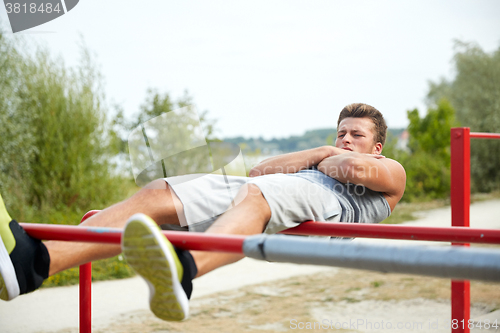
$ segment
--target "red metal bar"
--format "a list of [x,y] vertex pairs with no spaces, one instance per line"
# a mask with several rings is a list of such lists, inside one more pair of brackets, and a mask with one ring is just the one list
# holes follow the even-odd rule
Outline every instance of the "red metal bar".
[[479,243],[500,244],[500,230],[492,229],[482,229],[462,228],[440,227],[407,226],[403,225],[385,225],[349,223],[315,222],[311,221],[302,223],[298,226],[281,232],[286,234],[305,235],[331,236],[373,238],[396,239],[430,241],[438,241],[460,243]]
[[122,229],[118,228],[83,227],[82,226],[64,225],[34,224],[35,223],[20,223],[24,230],[31,236],[38,239],[47,240],[73,241],[86,242],[91,242],[113,244],[120,244]]
[[184,249],[203,251],[228,252],[235,253],[243,253],[242,246],[246,236],[238,235],[228,235],[200,233],[191,232],[193,233],[174,231],[163,231],[163,233],[174,246]]
[[[68,241],[91,242],[113,244],[120,244],[123,229],[116,228],[82,227],[80,226],[21,223],[19,223],[30,236],[38,239]],[[207,251],[242,253],[242,246],[245,236],[198,233],[193,233],[174,231],[164,231],[162,232],[174,246],[184,249]]]
[[[92,263],[90,262],[79,266],[79,291],[80,317],[79,321],[80,329],[80,333],[91,333],[91,309],[92,267]],[[82,217],[81,222],[82,223],[87,219],[93,215],[99,212],[98,210],[93,210],[88,212]]]
[[[300,235],[338,236],[347,237],[378,238],[466,243],[477,243],[500,244],[500,230],[494,229],[485,229],[446,227],[431,227],[396,225],[386,225],[351,223],[316,222],[310,221],[291,229],[286,230],[280,233]],[[114,244],[120,244],[122,229],[118,228],[105,228],[59,225],[21,223],[22,227],[33,237],[38,239],[72,241],[95,242]],[[163,231],[166,237],[176,246],[186,249],[210,251],[235,252],[240,253],[242,242],[245,236],[229,235],[219,235],[203,233],[193,233],[174,231]]]
[[[451,195],[452,227],[469,227],[470,223],[470,128],[451,128]],[[452,326],[452,333],[471,333],[467,324],[470,318],[470,285],[469,281],[461,281],[451,280],[451,304],[452,308],[451,317],[451,321],[459,324],[456,326]],[[469,244],[458,244],[454,243],[455,246],[469,246]]]
[[476,138],[493,139],[500,139],[500,134],[496,133],[485,133],[475,132],[471,132],[470,134],[470,138]]

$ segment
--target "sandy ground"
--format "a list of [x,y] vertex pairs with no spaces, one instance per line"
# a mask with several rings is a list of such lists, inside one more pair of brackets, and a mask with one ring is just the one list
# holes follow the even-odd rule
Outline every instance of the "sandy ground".
[[[276,332],[292,330],[322,331],[340,328],[339,332],[449,332],[450,305],[449,300],[449,280],[435,279],[313,266],[261,262],[246,258],[238,263],[219,269],[195,281],[193,298],[191,302],[191,319],[182,323],[166,323],[156,319],[148,310],[147,287],[140,278],[93,283],[93,332],[230,332],[243,331]],[[78,286],[38,290],[9,302],[0,302],[0,332],[78,332]],[[473,293],[478,295],[472,302],[471,317],[479,322],[500,320],[500,284],[473,284]],[[476,203],[471,206],[471,227],[500,229],[499,199]],[[413,225],[450,226],[451,212],[449,207],[419,213],[420,219],[407,223]],[[380,242],[408,245],[407,241],[356,239],[355,242]],[[482,328],[471,331],[499,331]],[[417,242],[422,245],[431,242]],[[316,329],[312,326],[316,321]]]

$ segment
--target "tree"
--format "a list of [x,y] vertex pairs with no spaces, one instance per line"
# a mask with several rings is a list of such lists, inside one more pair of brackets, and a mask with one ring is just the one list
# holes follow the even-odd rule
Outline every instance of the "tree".
[[134,176],[137,185],[142,186],[157,178],[194,174],[210,173],[229,162],[228,158],[236,154],[235,148],[225,145],[215,138],[214,131],[215,120],[208,119],[206,111],[199,115],[193,105],[191,97],[185,92],[184,96],[174,102],[168,93],[160,94],[155,90],[149,89],[147,99],[133,121],[125,125],[127,136],[127,152],[130,158]]
[[[74,212],[78,217],[86,209],[101,207],[120,196],[120,182],[113,177],[110,160],[114,152],[109,143],[108,121],[100,75],[87,51],[83,48],[81,64],[75,69],[66,68],[61,60],[53,60],[48,51],[39,48],[34,56],[25,55],[17,50],[18,46],[3,37],[0,41],[0,60],[3,65],[0,71],[0,80],[6,89],[2,89],[0,105],[0,119],[2,123],[2,135],[0,135],[0,166],[2,173],[0,185],[4,198],[12,213],[20,219],[35,221],[41,216],[43,211],[61,211]],[[57,221],[78,223],[77,219],[72,221]]]
[[425,117],[420,118],[418,108],[407,112],[408,118],[410,123],[407,129],[409,133],[409,147],[412,153],[420,151],[431,155],[440,160],[448,169],[450,165],[450,129],[458,125],[455,116],[455,111],[447,99],[441,99],[434,108],[429,108]]
[[[476,44],[456,41],[453,62],[455,76],[450,80],[442,78],[437,82],[430,82],[430,86],[427,99],[429,105],[435,105],[443,97],[449,100],[456,112],[457,118],[463,126],[470,127],[473,132],[499,132],[500,124],[500,47],[491,53],[487,53]],[[476,140],[471,140],[471,175],[473,191],[485,192],[500,188],[500,173],[498,169],[500,162],[500,142],[496,140]]]
[[455,111],[446,99],[441,99],[434,108],[429,108],[425,116],[421,117],[417,108],[406,112],[410,123],[407,129],[409,133],[408,151],[397,149],[395,140],[390,137],[383,151],[385,156],[398,160],[406,170],[407,182],[403,201],[409,201],[445,198],[449,195],[450,187],[450,128],[458,125],[455,119]]
[[[133,129],[151,119],[161,115],[193,104],[193,99],[186,90],[183,96],[176,100],[173,99],[168,92],[162,94],[155,89],[148,89],[145,103],[141,104],[140,111],[134,116],[134,120],[128,123],[124,122],[124,125],[127,130]],[[208,111],[205,110],[199,114],[199,119],[204,130],[204,134],[207,140],[217,140],[216,135],[216,120],[208,118]]]

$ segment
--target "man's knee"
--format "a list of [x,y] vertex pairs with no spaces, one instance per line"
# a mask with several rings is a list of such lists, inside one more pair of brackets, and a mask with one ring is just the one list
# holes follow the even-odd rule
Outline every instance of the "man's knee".
[[252,197],[260,200],[261,199],[265,199],[260,189],[257,185],[253,184],[246,184],[246,185],[248,188],[248,194]]
[[262,192],[258,186],[254,184],[246,184],[241,187],[236,198],[237,203],[242,203],[240,204],[248,205],[257,210],[257,211],[265,216],[268,216],[268,220],[271,215],[270,207]]
[[163,179],[160,178],[153,181],[152,181],[142,188],[145,189],[167,189],[167,182]]
[[159,224],[167,223],[170,224],[179,224],[179,221],[184,218],[183,205],[179,198],[164,179],[158,179],[149,183],[136,193],[135,197],[141,204],[143,212],[150,216]]

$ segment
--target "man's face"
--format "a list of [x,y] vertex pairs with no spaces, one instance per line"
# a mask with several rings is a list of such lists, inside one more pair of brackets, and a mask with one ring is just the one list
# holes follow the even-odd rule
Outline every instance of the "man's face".
[[341,121],[337,130],[336,147],[354,152],[372,154],[380,154],[382,149],[382,144],[374,142],[374,137],[375,125],[371,119],[367,118],[356,118],[348,117]]

